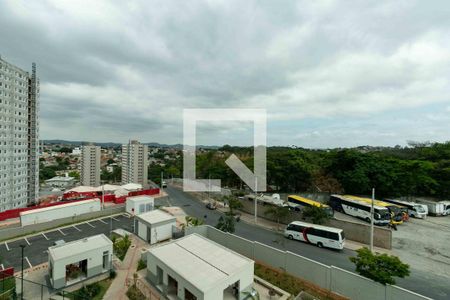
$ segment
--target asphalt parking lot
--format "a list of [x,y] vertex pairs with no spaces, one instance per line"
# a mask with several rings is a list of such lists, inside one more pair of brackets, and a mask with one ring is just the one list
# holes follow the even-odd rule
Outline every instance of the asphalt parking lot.
[[0,268],[14,267],[15,271],[21,270],[21,249],[20,245],[25,245],[24,254],[24,270],[48,261],[48,247],[52,246],[55,241],[62,240],[68,242],[103,233],[108,236],[111,230],[111,225],[113,230],[119,228],[132,232],[133,218],[130,218],[125,215],[117,215],[112,217],[105,217],[59,228],[10,241],[0,243],[0,253],[1,261]]

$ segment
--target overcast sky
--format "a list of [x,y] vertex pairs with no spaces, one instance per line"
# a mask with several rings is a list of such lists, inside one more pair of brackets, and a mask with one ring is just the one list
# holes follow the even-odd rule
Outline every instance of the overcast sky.
[[[424,141],[450,141],[450,1],[195,1],[0,1],[0,53],[4,59],[27,70],[31,70],[31,62],[37,62],[41,85],[40,110],[41,122],[40,133],[41,139],[56,139],[124,142],[131,138],[147,142],[182,143],[183,108],[266,108],[268,115],[268,145],[296,145],[310,148],[367,145],[404,145],[407,140]],[[239,145],[252,144],[252,123],[204,125],[198,133],[199,143],[219,145],[226,143]]]

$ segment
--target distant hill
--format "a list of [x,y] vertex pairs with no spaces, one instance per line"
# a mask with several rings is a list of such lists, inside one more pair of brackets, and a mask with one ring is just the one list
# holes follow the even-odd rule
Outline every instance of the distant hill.
[[[53,145],[57,144],[66,145],[74,147],[78,147],[84,144],[88,143],[92,143],[98,146],[104,147],[107,148],[117,147],[122,145],[122,143],[108,142],[99,143],[95,142],[81,141],[72,141],[55,139],[53,140],[42,140],[42,143],[46,145]],[[145,143],[142,143],[147,145],[150,147],[167,148],[171,148],[182,149],[184,145],[180,144],[162,144],[155,142],[149,142]],[[197,147],[208,149],[216,149],[220,147],[218,146],[198,145],[200,146]]]

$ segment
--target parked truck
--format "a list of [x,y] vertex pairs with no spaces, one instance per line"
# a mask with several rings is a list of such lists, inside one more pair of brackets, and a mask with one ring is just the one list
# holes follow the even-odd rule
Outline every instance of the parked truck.
[[419,202],[424,204],[427,205],[428,209],[430,215],[437,216],[443,216],[450,215],[450,201],[439,201],[437,202],[429,200],[422,200],[422,198]]

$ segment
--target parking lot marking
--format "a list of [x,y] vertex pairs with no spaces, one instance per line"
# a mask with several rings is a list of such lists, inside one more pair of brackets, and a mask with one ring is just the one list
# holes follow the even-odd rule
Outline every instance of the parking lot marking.
[[94,228],[96,227],[88,222],[84,222],[93,228]]
[[103,220],[103,219],[99,219],[97,220],[105,224],[109,224]]
[[7,251],[11,251],[10,250],[8,246],[7,242],[5,242],[5,244]]
[[74,228],[80,232],[83,231],[74,225],[73,226]]
[[113,217],[111,217],[112,219],[116,221],[120,221],[120,220]]
[[25,257],[26,260],[29,265],[30,268],[32,268],[32,266],[28,258],[29,257]]
[[61,234],[65,236],[66,234],[60,229],[57,230],[61,233]]
[[31,244],[27,239],[28,238],[24,238],[24,239],[28,245],[32,245]]
[[49,240],[49,238],[43,233],[41,233],[46,240]]

